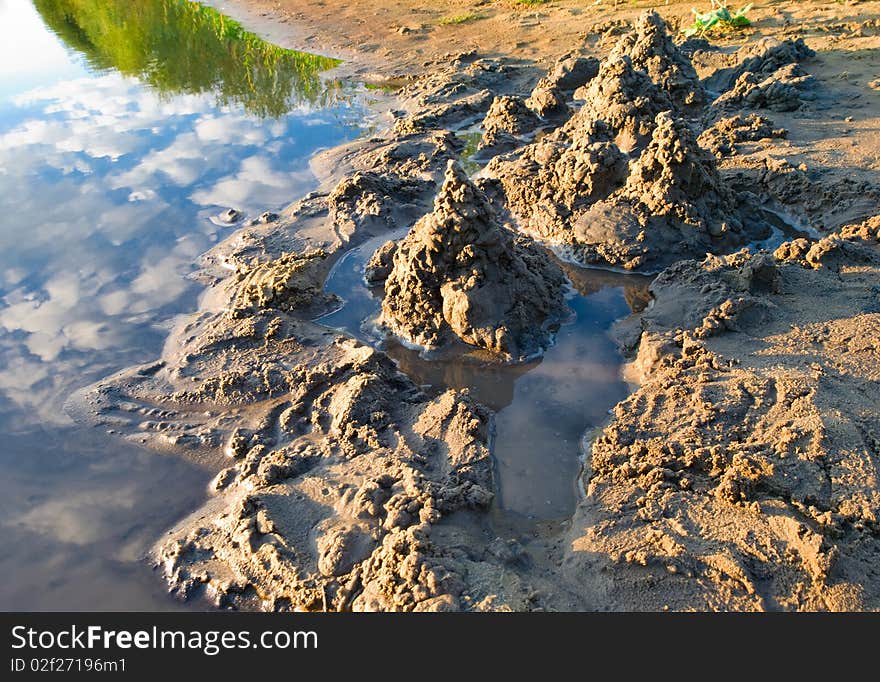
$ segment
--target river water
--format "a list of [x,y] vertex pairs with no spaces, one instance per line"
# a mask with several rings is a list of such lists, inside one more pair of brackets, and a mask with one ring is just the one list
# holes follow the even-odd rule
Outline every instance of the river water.
[[0,610],[37,609],[144,610],[190,608],[173,601],[142,560],[151,543],[173,522],[200,505],[209,475],[191,464],[111,439],[102,431],[73,424],[61,407],[71,392],[121,368],[156,358],[174,316],[195,309],[200,287],[187,278],[197,257],[236,228],[211,219],[231,206],[249,216],[278,209],[316,186],[307,161],[316,151],[357,137],[366,126],[365,91],[321,76],[335,61],[271,46],[209,8],[181,0],[0,0],[0,327],[0,573]]
[[[315,152],[362,135],[369,127],[368,90],[326,78],[335,61],[271,46],[212,9],[184,0],[0,0],[0,317],[0,571],[0,610],[37,609],[149,610],[205,607],[173,601],[142,558],[165,529],[201,504],[210,474],[179,458],[157,454],[109,437],[103,430],[74,425],[62,406],[74,390],[125,367],[155,359],[175,316],[195,310],[201,287],[189,278],[197,257],[238,228],[217,218],[230,207],[249,218],[281,207],[316,187],[308,162]],[[342,309],[320,321],[383,347],[407,374],[429,391],[463,387],[496,412],[493,451],[500,488],[495,509],[508,519],[559,519],[570,515],[576,501],[581,435],[628,393],[619,373],[621,359],[607,332],[615,320],[646,304],[648,279],[565,266],[573,286],[570,319],[557,333],[555,343],[540,360],[510,367],[478,360],[464,350],[433,358],[370,334],[367,322],[377,314],[381,299],[363,283],[363,264],[380,240],[350,251],[335,266],[326,287],[346,300]]]

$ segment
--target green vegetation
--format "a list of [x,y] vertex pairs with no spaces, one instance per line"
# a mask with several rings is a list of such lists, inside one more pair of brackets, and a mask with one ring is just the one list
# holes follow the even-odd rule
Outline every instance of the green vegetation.
[[731,14],[726,4],[712,0],[712,8],[709,12],[701,13],[696,10],[692,10],[695,17],[694,23],[681,31],[687,37],[695,35],[703,35],[710,32],[726,32],[750,26],[751,22],[745,14],[753,8],[751,3]]
[[438,23],[442,25],[457,25],[483,18],[482,15],[475,13],[466,13],[464,14],[454,15],[441,18]]
[[339,96],[339,84],[323,82],[318,73],[339,64],[338,60],[289,50],[267,43],[215,10],[186,0],[33,0],[47,26],[71,48],[81,53],[90,66],[98,70],[114,69],[127,76],[135,76],[162,94],[214,93],[219,105],[236,104],[243,106],[249,113],[263,117],[280,117],[298,103],[325,104]]
[[520,5],[531,6],[546,4],[550,0],[516,0],[516,3]]

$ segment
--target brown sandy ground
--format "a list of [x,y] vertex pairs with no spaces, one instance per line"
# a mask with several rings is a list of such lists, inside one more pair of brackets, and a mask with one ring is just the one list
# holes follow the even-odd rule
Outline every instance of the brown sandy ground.
[[637,321],[629,320],[621,331],[624,337],[641,330],[633,368],[640,389],[615,408],[612,421],[592,443],[586,498],[573,520],[566,563],[567,579],[595,590],[604,606],[627,609],[845,610],[880,608],[878,513],[880,509],[880,413],[880,343],[880,217],[815,242],[787,242],[772,255],[737,254],[683,262],[663,272],[651,286],[656,302]]
[[[487,18],[450,27],[436,19],[460,11],[404,2],[389,7],[329,1],[286,12],[283,3],[237,5],[274,23],[294,22],[285,43],[350,58],[343,71],[374,80],[405,77],[387,131],[321,155],[313,165],[323,184],[273,221],[241,230],[203,258],[206,292],[199,312],[179,321],[158,363],[127,370],[84,390],[70,409],[124,437],[201,460],[218,471],[210,501],[157,545],[155,559],[173,588],[186,597],[205,590],[221,606],[272,609],[877,609],[878,492],[878,273],[878,214],[878,3],[773,3],[755,8],[756,30],[708,43],[651,42],[648,23],[633,35],[629,23],[641,9],[562,2],[526,9],[493,2],[476,7]],[[572,519],[512,534],[492,524],[491,414],[460,391],[426,395],[382,353],[310,321],[336,304],[321,285],[339,254],[368,238],[443,218],[441,181],[452,172],[448,196],[486,193],[501,227],[482,212],[484,227],[470,233],[470,261],[439,269],[454,282],[469,264],[480,263],[498,285],[485,254],[514,238],[497,233],[528,226],[517,199],[533,190],[555,205],[547,231],[529,230],[539,241],[571,245],[573,258],[639,269],[664,266],[664,246],[686,260],[664,270],[652,286],[654,303],[617,329],[639,386],[600,432],[586,436],[585,496]],[[772,210],[812,231],[769,254],[751,256],[736,250],[774,224]],[[602,240],[564,214],[593,215],[600,204],[631,212],[631,231],[611,224]],[[475,183],[454,178],[467,144],[459,134],[481,124],[484,171]],[[442,282],[421,297],[462,341],[474,343],[468,315],[445,313]],[[412,271],[408,253],[429,260],[441,252],[417,247],[394,252],[388,270]],[[524,190],[492,166],[535,163]],[[586,167],[593,183],[566,207],[572,179]],[[509,331],[517,318],[490,310],[480,323]],[[543,262],[541,244],[517,240],[523,262]],[[646,88],[669,101],[662,111],[636,102]],[[673,24],[690,6],[660,7]],[[607,94],[615,107],[597,111],[589,102]],[[469,226],[469,199],[454,214]],[[804,37],[811,51],[779,39]],[[554,288],[549,285],[543,308],[554,309]],[[733,227],[710,216],[730,213]],[[455,294],[466,311],[472,296]]]
[[[232,16],[248,17],[249,23],[292,47],[340,57],[348,62],[343,71],[347,74],[413,75],[438,56],[474,50],[485,56],[519,57],[548,65],[557,57],[587,42],[603,41],[603,32],[633,21],[646,9],[657,9],[674,28],[691,23],[691,8],[706,9],[701,4],[688,1],[654,2],[633,2],[558,0],[536,5],[522,5],[513,0],[399,0],[395,2],[332,0],[305,2],[298,0],[210,0]],[[730,36],[723,42],[737,45],[769,35],[779,39],[802,37],[844,50],[877,47],[870,39],[877,36],[878,3],[874,2],[820,2],[793,0],[755,3],[748,16],[756,23],[750,30]],[[459,24],[444,25],[442,19],[476,14],[478,19]],[[613,45],[614,34],[605,38],[605,50]]]

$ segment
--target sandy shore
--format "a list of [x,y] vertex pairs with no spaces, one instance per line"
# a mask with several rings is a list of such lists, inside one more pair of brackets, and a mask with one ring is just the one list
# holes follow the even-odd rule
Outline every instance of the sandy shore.
[[[614,22],[632,22],[644,9],[657,8],[674,27],[691,21],[692,2],[641,2],[636,5],[610,2],[586,3],[575,0],[556,0],[540,5],[520,5],[513,0],[487,1],[450,0],[441,3],[428,0],[403,0],[393,3],[346,2],[342,0],[321,0],[305,3],[294,0],[214,0],[210,3],[232,16],[245,18],[255,27],[285,46],[339,57],[349,62],[345,68],[347,74],[362,74],[374,71],[388,76],[419,72],[426,62],[448,53],[475,50],[486,57],[516,57],[539,62],[552,60],[587,41],[593,41]],[[803,37],[821,40],[841,49],[871,49],[861,22],[877,19],[877,2],[834,3],[782,1],[757,4],[749,15],[756,25],[746,33],[731,37],[732,44],[770,35],[781,39]],[[443,25],[443,19],[471,15],[479,18],[459,24]]]
[[[346,58],[342,76],[402,84],[385,131],[315,158],[320,189],[295,203],[277,220],[243,229],[202,257],[206,293],[200,310],[173,329],[160,361],[121,372],[85,390],[70,403],[75,414],[157,448],[217,462],[212,499],[156,545],[155,561],[181,597],[206,593],[221,606],[275,610],[553,610],[586,609],[853,610],[879,608],[880,414],[880,245],[880,137],[880,4],[774,3],[754,9],[755,29],[708,42],[672,40],[691,4],[662,5],[657,16],[640,8],[558,2],[527,8],[505,3],[396,4],[326,2],[214,3],[282,44]],[[492,413],[460,390],[426,394],[381,351],[312,322],[337,304],[321,287],[333,263],[352,246],[409,228],[409,236],[378,249],[367,274],[386,294],[379,323],[389,334],[436,349],[464,343],[504,363],[539,350],[564,310],[565,277],[548,250],[587,266],[656,273],[650,307],[618,323],[616,332],[637,386],[600,431],[585,435],[584,496],[571,520],[535,526],[522,538],[493,524]],[[471,12],[482,17],[451,26],[439,19]],[[476,155],[457,132],[478,130]],[[461,165],[476,159],[483,170],[469,177]]]

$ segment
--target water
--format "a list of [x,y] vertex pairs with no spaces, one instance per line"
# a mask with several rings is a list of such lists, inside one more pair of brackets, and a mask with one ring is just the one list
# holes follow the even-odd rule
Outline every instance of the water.
[[315,187],[307,162],[317,149],[337,145],[360,134],[366,122],[360,89],[320,77],[334,60],[291,52],[266,43],[210,9],[179,0],[0,0],[0,325],[0,539],[1,547],[0,609],[179,609],[140,558],[170,524],[200,505],[210,474],[180,459],[152,453],[72,423],[61,407],[71,392],[118,369],[157,357],[174,315],[195,309],[201,287],[187,278],[195,258],[236,228],[212,223],[211,218],[230,206],[252,215],[281,207]]
[[367,342],[381,346],[414,381],[434,393],[448,388],[469,389],[473,397],[496,412],[496,431],[493,448],[499,492],[495,507],[505,516],[522,519],[561,519],[571,515],[577,500],[577,480],[582,456],[580,441],[586,430],[604,423],[608,410],[629,393],[620,373],[622,358],[608,333],[613,323],[631,312],[643,309],[649,300],[648,277],[581,268],[561,262],[576,291],[568,302],[575,315],[557,333],[555,343],[540,360],[512,366],[489,362],[465,346],[426,357],[392,340],[378,340],[372,324],[381,307],[381,289],[369,289],[363,279],[364,264],[387,237],[373,239],[344,255],[331,271],[324,289],[341,297],[344,303],[340,309],[319,319],[322,324],[346,331]]

